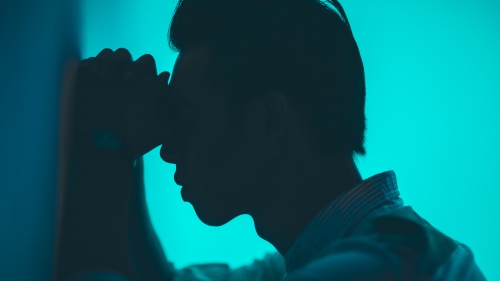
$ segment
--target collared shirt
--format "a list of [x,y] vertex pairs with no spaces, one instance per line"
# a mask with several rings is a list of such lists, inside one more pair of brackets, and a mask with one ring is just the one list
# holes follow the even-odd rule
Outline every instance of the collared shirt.
[[[349,239],[358,226],[368,218],[405,207],[399,195],[395,173],[391,171],[387,171],[368,178],[336,199],[316,216],[301,233],[285,256],[287,271],[286,281],[298,281],[313,280],[317,281],[336,280],[409,280],[408,277],[402,277],[401,273],[408,268],[413,268],[413,264],[405,264],[405,259],[394,254],[391,249],[379,248],[373,251],[378,246],[368,244],[363,240],[364,236]],[[428,276],[411,280],[456,281],[460,280],[475,281],[486,280],[476,264],[471,250],[464,244],[454,240],[457,246],[445,262],[438,267],[431,280]],[[323,251],[329,247],[335,249],[327,255]]]
[[[306,227],[299,235],[284,258],[277,252],[268,254],[263,259],[255,260],[252,264],[233,269],[225,264],[212,264],[192,265],[177,271],[175,281],[281,281],[305,281],[313,280],[317,281],[336,280],[395,280],[393,272],[400,270],[403,265],[401,261],[393,262],[387,261],[385,256],[378,256],[366,250],[366,245],[345,242],[343,246],[348,251],[334,252],[327,255],[319,255],[332,244],[342,245],[366,218],[398,209],[404,206],[397,187],[396,177],[394,171],[387,171],[368,178],[344,193],[321,211]],[[447,261],[438,268],[432,279],[434,281],[462,280],[473,281],[486,280],[475,263],[472,252],[467,246],[456,241],[457,247]],[[80,281],[117,280],[123,279],[98,279],[94,272],[94,278],[88,278],[76,279]]]
[[404,205],[397,187],[396,177],[394,171],[388,171],[368,178],[346,192],[336,199],[316,216],[301,233],[285,256],[287,272],[291,272],[303,266],[308,263],[323,249],[330,244],[344,237],[348,236],[359,223],[370,214],[381,213],[403,207]]

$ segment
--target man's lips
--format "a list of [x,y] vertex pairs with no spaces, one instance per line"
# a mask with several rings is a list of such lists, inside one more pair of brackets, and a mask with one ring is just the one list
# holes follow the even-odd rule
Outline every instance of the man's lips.
[[188,189],[190,189],[186,186],[182,186],[181,189],[181,196],[184,202],[188,202]]
[[186,186],[187,184],[187,183],[183,178],[179,176],[180,175],[176,172],[174,175],[174,179],[175,183],[179,186]]

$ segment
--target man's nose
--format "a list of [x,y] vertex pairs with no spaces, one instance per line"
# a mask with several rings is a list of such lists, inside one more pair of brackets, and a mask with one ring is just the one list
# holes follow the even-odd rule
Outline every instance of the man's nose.
[[173,123],[178,119],[173,114],[168,114],[167,117],[168,122],[165,122],[165,129],[162,136],[162,145],[160,151],[160,156],[165,162],[173,164],[177,163],[179,159],[177,154],[179,154],[180,150],[180,146],[183,142],[180,140],[180,136],[177,123]]
[[163,144],[160,150],[160,156],[163,160],[164,161],[171,164],[176,164],[176,163],[178,159],[172,154],[174,154],[172,148],[168,148],[168,145],[164,144]]

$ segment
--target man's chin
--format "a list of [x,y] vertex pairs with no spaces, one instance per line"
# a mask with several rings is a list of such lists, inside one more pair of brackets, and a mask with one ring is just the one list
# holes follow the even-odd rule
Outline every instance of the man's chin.
[[214,210],[201,210],[198,208],[193,204],[194,209],[198,217],[203,223],[207,225],[216,227],[221,226],[226,224],[236,217],[237,216],[233,216]]

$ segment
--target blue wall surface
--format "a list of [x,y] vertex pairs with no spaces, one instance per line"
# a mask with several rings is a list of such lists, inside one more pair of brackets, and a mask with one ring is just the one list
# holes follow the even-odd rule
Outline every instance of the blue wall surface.
[[[357,160],[364,178],[386,170],[395,170],[403,199],[436,227],[458,240],[469,245],[475,253],[477,261],[489,280],[500,280],[500,244],[494,242],[500,235],[500,225],[496,217],[500,212],[498,201],[500,193],[496,179],[500,154],[500,133],[498,128],[500,101],[500,54],[500,16],[500,5],[493,0],[464,1],[424,0],[416,2],[383,0],[379,1],[346,0],[341,1],[349,18],[364,61],[367,80],[367,157]],[[169,258],[179,267],[194,263],[209,262],[226,262],[233,266],[243,265],[275,249],[256,235],[251,218],[243,216],[222,227],[215,228],[204,225],[199,221],[190,204],[182,202],[179,191],[173,180],[175,166],[162,162],[157,149],[145,156],[147,198],[153,222]],[[167,31],[176,1],[116,1],[103,4],[96,0],[85,1],[83,56],[94,56],[103,48],[127,47],[136,58],[148,52],[156,58],[159,71],[171,71],[177,54],[171,52],[167,44]]]
[[79,22],[78,1],[53,0],[49,1],[19,0],[21,1],[0,1],[0,52],[1,56],[0,69],[0,280],[11,281],[45,281],[52,280],[53,255],[56,229],[58,145],[59,137],[59,110],[63,69],[67,60],[79,58]]

